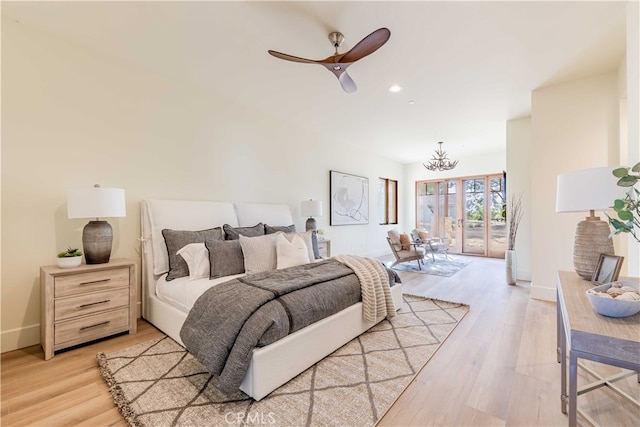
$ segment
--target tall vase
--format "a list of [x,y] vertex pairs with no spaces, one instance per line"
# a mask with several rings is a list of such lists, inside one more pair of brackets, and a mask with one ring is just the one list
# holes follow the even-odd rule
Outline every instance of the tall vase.
[[508,285],[515,285],[517,280],[517,270],[516,255],[515,250],[506,250],[505,253],[506,280]]

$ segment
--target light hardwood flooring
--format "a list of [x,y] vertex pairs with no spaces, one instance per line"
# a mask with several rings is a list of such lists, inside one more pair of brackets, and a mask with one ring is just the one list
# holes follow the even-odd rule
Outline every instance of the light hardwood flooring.
[[[471,264],[450,278],[401,271],[405,292],[469,304],[470,311],[443,345],[380,421],[379,426],[439,425],[444,426],[567,426],[567,418],[560,410],[560,367],[556,360],[556,342],[555,303],[529,299],[529,285],[525,282],[512,286],[505,285],[503,260],[471,258]],[[36,346],[2,354],[1,422],[3,426],[18,425],[51,426],[74,425],[95,426],[126,425],[116,409],[98,372],[95,360],[96,353],[113,351],[160,336],[161,332],[139,319],[137,335],[124,335],[57,354],[52,360],[44,361],[42,349]],[[608,390],[597,390],[578,398],[578,404],[603,426],[640,426],[640,409],[626,402]],[[622,387],[631,395],[640,398],[640,386],[635,378],[622,381]],[[591,365],[608,373],[616,370],[602,365]],[[583,384],[587,378],[582,376],[579,381]]]

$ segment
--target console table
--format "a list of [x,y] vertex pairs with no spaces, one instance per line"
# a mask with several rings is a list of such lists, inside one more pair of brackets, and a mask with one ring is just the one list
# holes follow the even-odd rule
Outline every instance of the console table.
[[[605,386],[640,406],[640,402],[615,386],[614,382],[640,372],[640,313],[626,318],[612,318],[596,314],[584,292],[594,285],[580,278],[575,272],[559,271],[557,286],[557,310],[558,360],[561,364],[561,411],[566,414],[568,409],[569,426],[576,426],[578,412],[591,424],[596,424],[591,418],[577,408],[577,396],[600,387]],[[601,378],[596,382],[585,386],[578,390],[577,381],[578,357],[630,370],[609,378]],[[569,381],[567,394],[567,350],[569,357]]]

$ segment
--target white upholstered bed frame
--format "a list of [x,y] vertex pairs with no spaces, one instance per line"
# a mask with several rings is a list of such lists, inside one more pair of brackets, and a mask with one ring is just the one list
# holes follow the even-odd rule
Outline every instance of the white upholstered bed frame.
[[[159,299],[155,292],[156,283],[161,274],[154,274],[154,262],[160,250],[167,251],[161,231],[166,228],[177,230],[201,230],[228,224],[235,227],[253,226],[259,222],[275,226],[289,225],[293,223],[288,205],[174,200],[144,200],[141,207],[142,253],[142,317],[182,345],[180,331],[188,313]],[[362,319],[362,304],[358,303],[296,332],[270,345],[254,349],[251,362],[240,389],[258,401],[303,371],[374,325]],[[402,300],[401,283],[391,288],[396,307],[400,307]]]

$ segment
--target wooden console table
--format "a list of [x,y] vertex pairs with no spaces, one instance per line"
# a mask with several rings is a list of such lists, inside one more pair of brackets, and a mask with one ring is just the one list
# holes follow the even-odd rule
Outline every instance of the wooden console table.
[[[640,372],[640,313],[626,318],[612,318],[600,315],[594,311],[585,294],[586,290],[593,286],[590,282],[581,279],[575,272],[559,271],[557,287],[557,310],[558,360],[561,364],[561,411],[566,414],[568,405],[569,426],[576,426],[578,412],[590,423],[596,424],[591,418],[577,408],[577,396],[603,386],[607,386],[620,395],[630,400],[640,407],[640,402],[615,386],[614,382]],[[578,390],[577,381],[578,357],[630,370],[609,378],[603,378]],[[567,394],[567,349],[569,353],[569,385]]]

